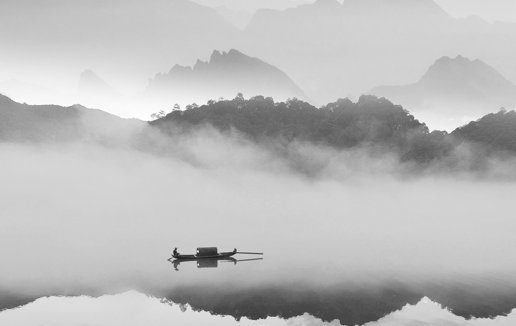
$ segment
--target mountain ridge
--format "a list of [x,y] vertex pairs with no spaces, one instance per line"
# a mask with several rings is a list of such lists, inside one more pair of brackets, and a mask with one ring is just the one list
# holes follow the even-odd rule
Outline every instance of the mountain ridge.
[[379,96],[384,96],[415,111],[426,110],[446,112],[441,107],[455,108],[455,113],[488,114],[491,110],[503,107],[516,107],[516,86],[490,65],[479,59],[472,60],[460,55],[454,58],[444,56],[435,61],[421,78],[416,82],[411,84],[395,86],[382,86],[372,89],[370,93]]
[[[492,113],[458,128],[454,132],[430,131],[426,124],[418,120],[401,106],[395,105],[386,99],[363,95],[357,102],[341,99],[319,108],[297,99],[292,99],[285,102],[276,102],[271,98],[259,96],[248,99],[237,97],[232,100],[212,101],[205,105],[173,111],[163,117],[147,123],[140,121],[122,119],[99,110],[88,109],[79,105],[64,107],[53,105],[41,105],[37,106],[18,103],[5,96],[0,96],[0,141],[17,142],[69,142],[82,141],[111,145],[132,146],[148,152],[163,142],[154,145],[155,130],[170,136],[172,141],[179,135],[195,131],[210,125],[222,133],[238,134],[260,145],[265,145],[274,151],[286,154],[290,144],[308,143],[333,150],[368,149],[373,152],[396,155],[401,162],[411,162],[422,168],[429,167],[434,161],[441,161],[454,169],[460,161],[460,168],[473,169],[486,165],[477,163],[503,155],[516,156],[516,111],[503,111]],[[464,149],[469,147],[469,155],[464,157]]]
[[[495,62],[509,78],[514,78],[516,71],[510,57],[516,54],[514,47],[509,46],[515,35],[516,26],[474,22],[453,17],[433,0],[391,0],[348,0],[340,4],[330,4],[331,10],[322,10],[326,3],[312,3],[284,10],[262,10],[257,12],[244,31],[245,36],[243,49],[267,60],[272,60],[291,74],[306,93],[318,103],[327,103],[344,94],[358,96],[379,85],[401,84],[419,77],[416,73],[428,67],[428,63],[443,55],[460,53],[468,57],[484,57],[491,62]],[[486,47],[473,46],[480,42]]]
[[148,91],[152,93],[166,93],[175,92],[179,94],[189,94],[190,100],[185,102],[203,102],[221,97],[234,97],[238,92],[250,96],[265,94],[279,100],[294,97],[305,98],[304,93],[287,74],[278,68],[258,58],[249,56],[235,49],[231,49],[227,52],[216,50],[212,52],[208,61],[199,60],[191,67],[176,64],[166,73],[157,74],[149,83]]
[[144,122],[132,119],[123,119],[117,116],[98,109],[90,109],[78,104],[66,107],[57,105],[32,105],[19,103],[6,96],[0,94],[0,141],[43,142],[69,142],[80,141],[99,142],[105,144],[123,143],[132,137],[132,132],[136,132],[145,126]]

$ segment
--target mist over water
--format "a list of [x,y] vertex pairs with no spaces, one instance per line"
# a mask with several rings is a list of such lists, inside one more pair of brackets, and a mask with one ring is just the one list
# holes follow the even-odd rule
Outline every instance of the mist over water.
[[[237,137],[228,137],[207,129],[193,136],[187,136],[160,150],[141,152],[130,146],[106,146],[81,142],[64,145],[3,143],[0,147],[0,198],[3,218],[0,233],[0,254],[3,258],[0,290],[28,298],[57,294],[84,294],[97,295],[132,290],[204,306],[198,299],[199,293],[218,295],[240,289],[251,289],[257,293],[276,287],[286,291],[318,289],[321,301],[328,300],[326,289],[340,289],[350,297],[349,289],[373,291],[377,288],[403,288],[402,300],[389,313],[409,302],[416,303],[432,289],[425,284],[472,284],[477,296],[488,283],[491,293],[501,293],[514,286],[516,263],[510,259],[516,246],[511,200],[516,189],[515,183],[470,176],[433,175],[413,177],[396,177],[382,169],[393,163],[387,159],[342,152],[349,165],[344,170],[335,168],[339,161],[327,165],[324,173],[311,175],[301,173],[271,152]],[[199,246],[217,246],[225,252],[234,249],[265,252],[264,260],[234,264],[221,262],[217,269],[200,269],[193,263],[182,263],[176,272],[167,259],[175,246],[183,253],[194,253]],[[336,158],[320,149],[312,152],[313,157]]]

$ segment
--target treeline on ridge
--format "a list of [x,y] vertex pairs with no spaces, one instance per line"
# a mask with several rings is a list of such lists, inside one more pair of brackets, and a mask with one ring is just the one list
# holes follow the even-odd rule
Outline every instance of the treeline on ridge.
[[306,102],[294,99],[283,102],[276,102],[272,99],[261,96],[245,99],[239,94],[236,98],[229,100],[212,101],[202,106],[189,106],[185,111],[177,110],[149,123],[167,133],[187,132],[202,125],[210,125],[223,132],[234,130],[257,142],[271,142],[287,144],[293,141],[301,141],[328,146],[338,149],[346,149],[362,146],[368,146],[383,151],[396,152],[403,161],[414,161],[418,163],[425,163],[448,156],[457,146],[466,141],[476,143],[484,152],[509,151],[516,152],[516,113],[503,111],[486,116],[479,120],[457,129],[452,134],[442,131],[429,131],[428,127],[413,116],[399,105],[395,105],[386,99],[373,96],[363,96],[355,103],[348,99],[342,99],[318,108]]

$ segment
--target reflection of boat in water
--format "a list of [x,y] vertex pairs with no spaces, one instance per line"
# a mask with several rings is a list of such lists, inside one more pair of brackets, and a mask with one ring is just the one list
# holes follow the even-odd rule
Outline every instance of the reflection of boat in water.
[[234,258],[230,257],[229,258],[209,259],[202,259],[196,260],[188,259],[184,260],[178,259],[170,260],[173,265],[175,270],[179,272],[179,266],[184,263],[196,262],[198,268],[219,268],[219,262],[224,263],[232,263],[235,265],[240,262],[252,261],[263,260],[263,258],[243,259],[238,260]]
[[235,264],[238,262],[260,260],[264,259],[262,258],[246,259],[238,260],[232,257],[237,254],[256,255],[263,255],[263,253],[247,252],[238,252],[236,248],[230,252],[220,252],[219,254],[217,247],[209,247],[205,248],[197,248],[196,255],[184,255],[180,254],[175,247],[173,254],[168,260],[172,262],[176,270],[178,270],[178,266],[183,262],[196,261],[198,268],[218,268],[218,261],[225,262],[232,262]]

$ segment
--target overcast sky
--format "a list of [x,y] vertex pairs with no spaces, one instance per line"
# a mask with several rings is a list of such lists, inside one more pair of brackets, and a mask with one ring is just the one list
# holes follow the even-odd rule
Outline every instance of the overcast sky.
[[[463,17],[473,15],[478,15],[489,21],[503,20],[516,22],[516,0],[433,0],[438,3],[452,15],[458,17]],[[194,0],[197,2],[206,5],[214,7],[223,5],[229,8],[240,11],[253,11],[259,8],[266,8],[283,9],[294,6],[297,4],[314,2],[316,0]]]
[[458,17],[462,17],[472,15],[477,15],[485,19],[492,21],[500,20],[507,21],[512,21],[516,22],[516,0],[436,0],[441,6],[451,14]]

